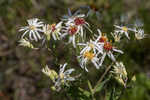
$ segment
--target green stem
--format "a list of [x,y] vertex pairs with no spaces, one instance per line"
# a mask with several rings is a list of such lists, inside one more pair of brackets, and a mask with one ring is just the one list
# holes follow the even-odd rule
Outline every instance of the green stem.
[[90,90],[92,98],[92,100],[96,100],[94,97],[94,93],[92,87],[92,86],[89,80],[86,82],[88,82],[88,86]]
[[103,74],[98,81],[93,90],[93,93],[95,93],[95,91],[99,83],[101,83],[105,76],[107,74],[111,67],[114,63],[113,61],[107,68]]

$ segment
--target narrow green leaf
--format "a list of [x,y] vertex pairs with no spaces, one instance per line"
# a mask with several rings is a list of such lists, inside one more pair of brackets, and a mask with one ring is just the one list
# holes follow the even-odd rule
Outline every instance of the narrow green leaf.
[[88,85],[88,86],[92,94],[93,94],[93,91],[92,86],[89,80],[87,81]]

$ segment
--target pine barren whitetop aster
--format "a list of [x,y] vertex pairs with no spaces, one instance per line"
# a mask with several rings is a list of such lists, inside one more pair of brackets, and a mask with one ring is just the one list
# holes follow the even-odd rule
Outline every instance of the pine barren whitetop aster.
[[50,31],[52,36],[54,40],[60,40],[61,32],[60,32],[62,28],[62,24],[63,22],[62,21],[57,24],[52,24],[50,27]]
[[98,55],[98,53],[96,54],[90,51],[86,51],[84,52],[79,56],[78,57],[80,64],[81,68],[85,69],[88,73],[88,71],[87,67],[86,66],[88,62],[89,64],[89,61],[93,63],[97,70],[98,68],[99,70],[100,65],[99,62],[99,58],[97,57]]
[[74,81],[75,79],[75,78],[70,76],[70,74],[74,71],[76,70],[72,68],[65,71],[65,67],[67,66],[67,63],[63,64],[65,65],[60,65],[60,68],[59,72],[58,77],[55,83],[55,86],[57,89],[58,92],[61,88],[61,84],[68,85],[68,83],[66,82],[70,81]]
[[123,34],[124,33],[127,38],[130,39],[129,34],[128,30],[129,31],[134,31],[134,29],[129,28],[125,26],[123,26],[113,25],[116,27],[116,31],[117,31],[121,34]]
[[107,40],[108,40],[106,35],[103,34],[105,33],[102,33],[100,29],[97,29],[98,33],[98,36],[96,36],[96,40],[94,41],[102,43],[107,42]]
[[23,35],[22,34],[22,39],[28,32],[29,34],[29,39],[32,40],[38,41],[39,40],[43,38],[40,36],[40,32],[44,32],[43,31],[41,28],[43,27],[43,22],[39,21],[39,19],[38,18],[35,18],[27,20],[28,24],[28,26],[22,27],[21,28],[19,31],[25,31]]
[[86,51],[93,51],[95,55],[97,52],[102,54],[103,52],[103,43],[98,42],[90,40],[90,42],[84,43],[78,43],[79,46],[83,46],[85,47],[81,50],[80,54],[82,54]]
[[81,37],[79,33],[78,27],[74,25],[75,26],[68,26],[63,29],[65,30],[61,30],[65,33],[61,35],[61,39],[62,38],[68,35],[69,37],[69,43],[72,43],[74,48],[76,48],[76,36],[79,35],[82,39],[82,35]]
[[104,51],[102,52],[104,52],[101,58],[100,64],[101,66],[107,54],[108,56],[111,60],[115,62],[116,60],[113,54],[113,52],[117,52],[123,54],[123,51],[117,49],[113,46],[112,46],[111,42],[105,42],[103,48]]

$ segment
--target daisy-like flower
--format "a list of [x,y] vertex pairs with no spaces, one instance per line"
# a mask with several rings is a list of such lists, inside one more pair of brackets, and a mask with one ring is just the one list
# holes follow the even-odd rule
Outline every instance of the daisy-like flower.
[[62,24],[63,22],[62,21],[57,24],[54,24],[50,25],[50,32],[54,40],[60,40],[61,32],[60,32],[62,28]]
[[103,48],[104,51],[102,52],[104,52],[101,58],[100,64],[101,66],[107,54],[108,56],[111,60],[115,62],[116,60],[113,54],[113,52],[117,52],[123,54],[123,51],[117,49],[110,43],[112,42],[105,42]]
[[30,43],[28,39],[23,39],[23,38],[19,40],[19,42],[20,44],[18,45],[30,48],[34,48],[32,44]]
[[117,28],[116,31],[117,31],[121,34],[125,34],[125,36],[129,39],[130,39],[129,34],[128,30],[129,31],[134,31],[134,29],[129,28],[125,26],[123,26],[113,25]]
[[100,65],[99,67],[99,58],[97,56],[99,55],[92,53],[94,52],[89,51],[85,51],[84,53],[79,56],[78,57],[79,61],[80,59],[80,64],[81,68],[85,69],[88,73],[88,68],[87,70],[86,66],[89,61],[93,63],[97,70],[98,68],[99,70]]
[[44,32],[43,31],[41,28],[43,27],[43,22],[39,21],[39,19],[38,18],[35,18],[27,20],[28,24],[28,26],[22,27],[21,28],[19,31],[25,31],[23,35],[22,34],[22,39],[28,32],[29,34],[29,36],[30,40],[34,40],[37,41],[41,39],[43,37],[40,36],[40,32]]
[[98,33],[98,36],[95,37],[97,37],[96,42],[98,42],[103,43],[108,41],[108,39],[106,35],[103,34],[105,33],[102,33],[100,29],[97,29]]
[[83,46],[85,47],[81,50],[80,54],[82,54],[87,51],[93,51],[95,55],[97,52],[103,54],[103,43],[98,42],[90,40],[90,42],[84,43],[78,43],[79,46]]
[[59,91],[61,89],[61,85],[68,85],[68,83],[66,82],[70,81],[74,81],[75,79],[75,78],[70,76],[70,74],[74,71],[76,70],[72,68],[65,71],[65,67],[67,66],[67,63],[63,64],[65,65],[60,65],[60,67],[59,74],[54,86],[55,86],[57,91]]
[[85,27],[86,28],[91,32],[92,32],[90,28],[89,29],[90,25],[85,21],[84,17],[86,16],[83,14],[84,15],[79,15],[69,18],[67,22],[66,21],[66,26],[71,25],[76,25],[78,28],[79,32],[81,35],[82,37],[83,35],[83,28]]
[[127,76],[126,68],[125,67],[123,63],[121,62],[116,62],[116,63],[113,67],[113,71],[110,71],[115,74],[115,79],[120,83],[125,86],[126,86],[126,82],[128,77]]
[[81,34],[78,34],[78,27],[74,25],[75,26],[71,26],[65,27],[66,28],[62,31],[64,31],[64,33],[61,37],[63,38],[64,36],[69,35],[69,43],[72,43],[74,48],[76,48],[76,36]]
[[140,40],[146,37],[147,35],[148,34],[144,34],[144,30],[142,29],[140,29],[136,30],[135,28],[135,36],[137,40]]
[[79,31],[80,35],[81,33],[82,38],[84,34],[83,33],[84,26],[86,28],[92,33],[91,29],[89,27],[91,26],[88,24],[89,23],[85,21],[85,15],[84,14],[80,14],[76,13],[72,15],[71,11],[69,9],[69,15],[71,15],[66,17],[68,18],[62,19],[62,20],[66,21],[65,25],[68,26],[72,25],[70,26],[76,25]]

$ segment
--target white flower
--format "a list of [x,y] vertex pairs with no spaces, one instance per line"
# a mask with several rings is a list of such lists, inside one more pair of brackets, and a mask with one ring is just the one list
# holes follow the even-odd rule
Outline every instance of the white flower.
[[59,24],[53,24],[49,25],[49,24],[43,26],[43,31],[45,35],[44,40],[45,42],[45,36],[47,40],[50,40],[51,36],[52,36],[54,40],[60,40],[61,32],[60,32],[62,28],[62,22],[57,23]]
[[62,24],[63,22],[62,21],[57,24],[52,24],[50,27],[50,32],[54,40],[60,40],[61,32],[60,32],[62,28]]
[[30,43],[28,39],[23,39],[23,38],[19,40],[19,42],[20,44],[18,45],[31,48],[34,48],[32,44]]
[[[75,26],[68,26],[67,28],[66,26],[64,30],[61,30],[65,33],[61,36],[63,39],[64,36],[69,35],[69,43],[72,43],[74,48],[76,48],[76,36],[79,35],[79,36],[81,35],[77,33],[79,32],[77,27]],[[82,38],[82,37],[81,36],[81,38]]]
[[74,81],[75,79],[75,78],[70,76],[70,74],[74,71],[76,70],[72,68],[65,71],[65,67],[67,66],[67,63],[63,64],[65,65],[60,65],[60,68],[58,77],[55,83],[55,86],[57,89],[58,92],[61,88],[61,85],[64,84],[64,85],[68,85],[67,82],[70,81]]
[[89,27],[91,26],[85,21],[84,17],[86,16],[84,14],[80,15],[74,16],[70,18],[68,18],[68,20],[65,24],[66,26],[75,25],[78,27],[79,32],[83,38],[83,32],[84,26],[86,28],[92,33],[91,29]]
[[85,51],[84,53],[79,56],[78,57],[79,61],[80,59],[80,64],[81,68],[85,69],[88,73],[88,68],[87,70],[86,66],[89,61],[93,63],[97,70],[98,68],[99,70],[100,65],[99,67],[99,57],[98,59],[97,54],[92,53],[94,52]]
[[140,40],[146,37],[147,35],[148,34],[144,34],[144,30],[143,29],[139,29],[137,31],[135,28],[135,35],[136,39]]
[[125,26],[121,26],[113,25],[117,28],[116,31],[117,31],[121,34],[123,34],[124,33],[127,38],[130,39],[129,35],[127,34],[129,34],[128,31],[134,31],[134,29],[129,28]]
[[31,40],[39,41],[37,40],[41,39],[40,32],[42,32],[44,31],[40,28],[43,27],[43,22],[39,21],[39,19],[38,18],[35,18],[27,20],[28,24],[28,26],[22,27],[21,28],[19,31],[25,31],[23,35],[22,34],[22,39],[28,32],[29,34],[30,41]]
[[106,35],[103,34],[105,33],[102,33],[100,29],[97,29],[98,33],[98,37],[96,34],[96,38],[97,37],[95,41],[97,42],[101,42],[102,43],[107,42],[107,40],[108,40]]
[[71,11],[69,9],[69,15],[71,16],[67,16],[65,19],[61,19],[66,22],[65,24],[66,26],[70,26],[71,24],[71,26],[76,25],[78,28],[79,32],[83,38],[84,33],[83,35],[83,28],[85,27],[86,28],[92,33],[91,29],[89,28],[90,24],[89,26],[88,22],[86,22],[84,18],[85,18],[85,14],[78,14],[78,12],[76,12],[76,13],[72,15]]
[[113,54],[113,52],[117,52],[123,54],[123,51],[119,50],[112,46],[113,45],[109,42],[105,42],[103,48],[104,52],[101,58],[100,65],[101,66],[107,54],[108,56],[111,60],[115,62],[116,60]]
[[78,43],[79,46],[83,46],[85,47],[81,50],[80,54],[82,54],[87,51],[91,51],[91,49],[94,53],[95,55],[97,52],[103,54],[103,43],[101,43],[94,41],[90,40],[90,42],[84,43]]

